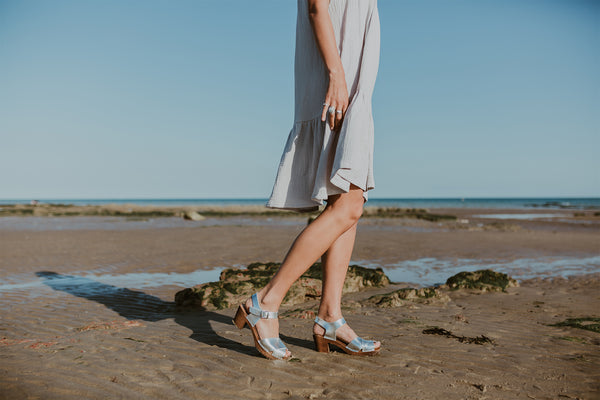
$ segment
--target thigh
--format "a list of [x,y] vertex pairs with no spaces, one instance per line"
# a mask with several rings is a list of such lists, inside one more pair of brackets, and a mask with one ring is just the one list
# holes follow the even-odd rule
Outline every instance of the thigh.
[[350,203],[354,204],[358,202],[362,199],[362,204],[364,204],[365,200],[363,196],[363,190],[359,187],[353,184],[351,184],[348,192],[328,196],[327,203],[327,208],[335,204],[343,204]]

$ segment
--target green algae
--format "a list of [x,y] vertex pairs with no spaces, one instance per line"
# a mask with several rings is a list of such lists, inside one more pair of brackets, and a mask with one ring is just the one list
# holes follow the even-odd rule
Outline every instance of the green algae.
[[31,207],[27,208],[15,207],[15,205],[2,205],[0,208],[0,216],[29,216],[33,215],[34,211]]
[[600,318],[588,317],[583,317],[581,318],[569,318],[564,321],[554,324],[549,325],[552,326],[556,326],[561,327],[563,326],[577,328],[586,330],[598,333],[600,333]]
[[382,307],[386,308],[403,306],[406,302],[429,303],[434,301],[445,302],[449,301],[448,296],[440,292],[437,288],[431,287],[417,289],[413,288],[403,288],[387,293],[369,297],[365,302],[372,304],[378,307]]
[[191,288],[187,288],[176,293],[175,298],[176,305],[188,305],[194,303],[193,299],[202,299],[202,306],[210,308],[221,309],[228,308],[230,305],[227,296],[227,292],[223,287],[222,282],[210,282],[198,287]]
[[487,291],[504,291],[509,287],[519,286],[517,282],[506,274],[493,271],[493,270],[488,269],[471,272],[461,272],[449,278],[446,282],[446,286],[452,290],[456,290],[461,288],[482,290]]
[[444,304],[449,302],[450,298],[447,294],[447,290],[457,290],[461,288],[472,289],[476,289],[484,291],[504,291],[508,287],[518,286],[517,282],[506,274],[495,272],[491,270],[481,270],[473,272],[461,272],[449,278],[446,284],[432,287],[418,288],[403,288],[387,293],[372,296],[362,302],[363,304],[372,305],[379,307],[400,307],[404,306],[408,303],[418,303],[431,304],[435,303]]
[[89,212],[80,213],[72,212],[59,213],[55,212],[52,213],[53,216],[74,216],[78,215],[93,216],[101,216],[124,217],[152,218],[163,217],[169,217],[176,216],[176,213],[168,211],[150,210],[152,211],[133,211],[129,212],[116,210],[101,209],[99,210],[93,210]]
[[[353,275],[351,276],[361,277],[365,286],[380,287],[390,284],[390,280],[385,274],[382,268],[368,268],[356,265],[351,265],[348,270],[348,274]],[[320,274],[321,269],[319,269]]]
[[[80,205],[53,203],[39,203],[37,204],[8,204],[0,206],[0,216],[28,216],[32,215],[47,216],[101,216],[124,217],[156,218],[165,217],[181,217],[190,211],[190,207],[145,206],[141,207],[124,205]],[[322,211],[321,209],[313,211],[309,210],[300,212],[288,210],[280,210],[264,208],[222,208],[216,207],[201,208],[196,207],[192,210],[204,216],[218,218],[225,217],[248,216],[266,216],[295,217],[307,215],[307,223],[309,224],[317,218]],[[388,207],[380,207],[373,210],[368,208],[363,211],[363,218],[415,218],[435,222],[445,220],[456,220],[457,216],[431,213],[427,209]]]
[[[248,265],[246,269],[227,269],[221,272],[219,281],[206,283],[192,288],[187,288],[175,293],[175,303],[180,306],[199,306],[209,309],[223,309],[239,304],[268,283],[280,267],[281,263],[269,262],[265,263],[256,262]],[[296,304],[320,297],[322,288],[322,266],[321,262],[316,262],[293,284],[283,300],[283,304]],[[343,293],[355,292],[368,287],[379,287],[387,285],[390,281],[381,268],[371,269],[355,265],[350,265],[343,288]]]
[[[128,217],[149,218],[174,217],[182,217],[190,209],[187,207],[169,207],[153,206],[133,207],[129,208],[125,205],[79,205],[55,203],[41,203],[37,204],[8,204],[0,206],[0,216],[59,216],[63,217],[78,216]],[[203,216],[218,217],[255,216],[295,216],[298,214],[293,211],[285,210],[271,210],[267,209],[263,210],[225,209],[194,209]]]
[[450,331],[436,326],[429,328],[425,329],[421,332],[424,334],[430,334],[443,336],[456,339],[462,343],[475,344],[482,345],[487,343],[494,344],[493,340],[483,335],[475,337],[460,336],[456,335]]
[[415,218],[435,222],[443,220],[455,220],[458,218],[454,215],[439,214],[431,213],[425,209],[409,208],[387,207],[381,207],[363,214],[366,217],[376,217],[399,218]]

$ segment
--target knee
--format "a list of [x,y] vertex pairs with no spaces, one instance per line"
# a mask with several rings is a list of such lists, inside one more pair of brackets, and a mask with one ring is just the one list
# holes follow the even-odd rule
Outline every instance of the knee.
[[361,198],[360,201],[344,202],[344,204],[336,204],[332,207],[335,211],[339,221],[343,225],[348,228],[355,224],[359,220],[363,213],[363,206],[364,202]]
[[348,218],[350,223],[353,224],[357,222],[361,217],[363,213],[363,205],[364,203],[361,198],[360,202],[357,201],[350,205],[348,209]]

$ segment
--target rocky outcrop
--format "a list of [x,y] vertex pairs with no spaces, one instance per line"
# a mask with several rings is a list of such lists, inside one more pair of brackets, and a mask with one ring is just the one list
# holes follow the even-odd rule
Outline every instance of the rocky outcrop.
[[451,290],[456,290],[461,288],[468,289],[474,289],[484,291],[504,291],[510,287],[517,287],[519,286],[518,282],[507,275],[503,273],[499,273],[489,269],[484,270],[479,270],[472,272],[461,272],[451,277],[446,281],[446,285],[442,285],[441,287],[445,287]]
[[448,220],[450,221],[454,221],[458,218],[454,215],[440,214],[430,212],[426,209],[389,207],[380,207],[375,209],[371,208],[366,208],[362,215],[365,217],[394,218],[415,218],[435,222]]
[[[259,289],[265,286],[278,269],[281,263],[255,263],[248,265],[247,269],[227,269],[222,272],[219,281],[202,284],[176,292],[175,301],[178,306],[199,306],[209,310],[222,309],[238,305]],[[312,265],[292,286],[284,299],[283,305],[291,305],[301,303],[321,296],[322,276],[320,262]],[[382,287],[388,285],[390,281],[380,268],[374,269],[351,265],[348,270],[342,293],[349,293],[372,287]]]
[[473,289],[483,291],[505,291],[506,288],[519,286],[517,281],[508,276],[507,274],[495,272],[491,270],[479,270],[472,272],[461,272],[449,278],[445,285],[415,289],[416,288],[405,288],[384,294],[372,296],[361,303],[364,305],[369,305],[386,308],[393,307],[400,307],[417,303],[426,304],[447,304],[452,299],[445,293],[449,290],[468,289]]
[[205,217],[196,211],[185,211],[187,212],[183,212],[183,219],[187,220],[196,221],[200,221],[206,219],[206,217]]
[[363,302],[366,305],[373,305],[379,307],[387,308],[404,306],[408,304],[417,303],[427,304],[438,303],[444,304],[450,301],[450,298],[444,293],[436,288],[429,287],[420,289],[410,288],[403,288],[390,293],[372,296]]

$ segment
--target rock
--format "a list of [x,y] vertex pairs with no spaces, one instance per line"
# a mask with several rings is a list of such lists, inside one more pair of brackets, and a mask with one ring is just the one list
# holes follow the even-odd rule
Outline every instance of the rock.
[[426,304],[439,303],[445,304],[451,300],[447,295],[436,288],[430,287],[417,289],[413,288],[404,288],[385,294],[372,296],[363,302],[367,304],[387,308],[404,306],[408,303],[422,303]]
[[49,207],[43,207],[43,205],[36,205],[34,209],[33,207],[32,214],[32,215],[37,216],[49,216],[50,214],[48,208]]
[[413,288],[408,288],[400,289],[390,293],[372,296],[363,302],[364,305],[373,305],[379,307],[400,307],[415,303],[430,304],[447,304],[451,299],[444,291],[448,289],[455,290],[462,288],[475,289],[483,291],[503,291],[508,287],[515,287],[519,286],[517,281],[502,273],[498,273],[491,270],[480,270],[473,272],[461,272],[449,278],[445,285],[441,285],[437,287],[429,287],[417,289]]
[[[203,284],[177,292],[175,296],[175,303],[179,306],[199,306],[209,310],[222,309],[238,305],[268,283],[279,267],[280,263],[257,263],[249,264],[247,269],[227,269],[222,272],[218,282],[211,282]],[[283,304],[288,305],[296,304],[320,297],[322,284],[321,271],[321,262],[316,262],[292,286],[284,299]],[[342,293],[349,293],[358,291],[368,287],[380,287],[388,285],[390,281],[381,268],[373,269],[351,265],[348,270]]]
[[370,208],[363,213],[365,217],[395,218],[413,218],[436,222],[446,220],[453,221],[458,218],[454,215],[450,215],[431,213],[426,209],[407,208],[389,207],[380,207],[376,209]]
[[456,290],[461,288],[481,290],[482,291],[504,291],[509,287],[517,287],[519,286],[518,282],[507,275],[507,274],[495,272],[492,270],[487,269],[470,272],[461,272],[447,279],[446,285],[442,285],[441,287],[446,287],[452,290]]
[[196,221],[200,221],[205,219],[207,218],[195,211],[187,211],[183,213],[183,219],[188,220]]

